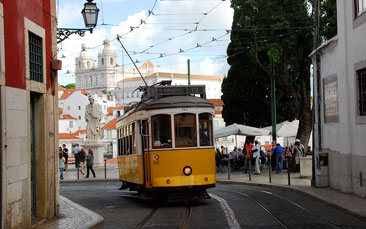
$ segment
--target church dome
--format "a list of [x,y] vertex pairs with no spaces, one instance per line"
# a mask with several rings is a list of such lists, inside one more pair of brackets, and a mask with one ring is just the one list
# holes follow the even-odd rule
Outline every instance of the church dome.
[[113,55],[113,51],[110,44],[110,39],[109,41],[108,35],[103,42],[104,47],[102,53],[102,55]]
[[82,43],[81,51],[79,57],[81,58],[85,58],[83,59],[87,58],[88,59],[93,58],[91,52],[87,50],[89,49],[87,48],[85,43]]

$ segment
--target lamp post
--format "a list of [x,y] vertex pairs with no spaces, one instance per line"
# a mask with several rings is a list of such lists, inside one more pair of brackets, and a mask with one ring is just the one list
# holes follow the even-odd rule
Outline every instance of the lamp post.
[[81,12],[83,16],[84,22],[86,28],[85,29],[71,28],[57,28],[57,43],[61,43],[63,40],[67,39],[70,35],[74,34],[78,34],[82,37],[84,36],[86,31],[90,31],[91,34],[94,28],[97,24],[97,22],[99,10],[96,5],[96,3],[93,3],[93,0],[87,0],[82,11]]

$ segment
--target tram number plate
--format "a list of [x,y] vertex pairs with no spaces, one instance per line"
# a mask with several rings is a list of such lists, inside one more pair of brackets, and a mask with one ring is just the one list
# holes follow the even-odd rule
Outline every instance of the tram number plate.
[[182,111],[188,111],[188,108],[182,108]]
[[159,165],[159,161],[153,161],[154,166],[155,165]]

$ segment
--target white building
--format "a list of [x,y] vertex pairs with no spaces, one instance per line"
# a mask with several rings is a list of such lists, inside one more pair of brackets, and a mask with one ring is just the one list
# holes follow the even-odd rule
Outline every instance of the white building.
[[[365,183],[366,171],[366,70],[366,0],[349,1],[337,0],[337,27],[338,35],[326,42],[316,50],[320,53],[320,75],[316,74],[316,64],[314,60],[315,69],[314,80],[315,84],[314,93],[316,113],[315,134],[314,142],[315,152],[318,157],[316,163],[317,182],[322,185],[326,185],[346,193],[354,193],[361,196],[366,196],[366,187]],[[311,55],[315,61],[315,50]],[[318,90],[321,92],[318,100]],[[327,155],[329,164],[327,168]]]
[[116,124],[117,118],[113,118],[112,120],[102,127],[102,142],[107,144],[107,152],[113,152],[113,157],[117,157],[117,152],[118,148],[117,143],[117,133]]
[[[133,77],[127,78],[118,82],[118,88],[112,92],[115,96],[119,104],[127,104],[140,101],[141,96],[143,92],[136,90],[139,86],[146,86],[141,78],[142,77]],[[219,76],[201,75],[191,74],[191,85],[206,85],[206,98],[212,99],[216,98],[220,98],[222,94],[221,87],[223,76]],[[144,77],[146,82],[149,86],[158,83],[158,82],[171,80],[172,85],[188,85],[188,78],[187,74],[178,73],[158,72],[153,73]]]
[[[102,92],[107,92],[113,90],[117,87],[117,83],[122,80],[126,78],[136,77],[140,75],[135,68],[126,68],[118,66],[117,61],[117,55],[111,46],[108,37],[104,41],[104,46],[102,51],[98,55],[97,61],[97,65],[94,65],[94,59],[91,53],[87,49],[86,45],[82,43],[81,51],[78,57],[75,58],[75,84],[76,89],[86,89],[91,92],[95,93]],[[146,63],[142,65],[139,69],[143,76],[151,74],[160,68],[153,66],[151,62],[147,61]]]
[[[70,115],[75,118],[75,122],[72,128],[74,130],[72,133],[78,130],[85,130],[87,125],[85,119],[85,109],[89,101],[87,96],[88,94],[87,90],[68,89],[64,89],[62,94],[59,98],[58,105],[60,111],[59,118],[66,114]],[[62,132],[66,127],[64,122],[60,120],[59,125],[59,133],[71,133],[70,131]]]

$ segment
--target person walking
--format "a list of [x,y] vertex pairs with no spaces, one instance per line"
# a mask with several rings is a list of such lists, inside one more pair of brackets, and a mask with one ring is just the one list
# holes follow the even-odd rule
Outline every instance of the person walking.
[[80,172],[84,175],[85,175],[86,163],[86,153],[84,149],[85,148],[81,148],[80,152],[79,153],[79,158],[80,168]]
[[59,154],[59,166],[60,176],[60,180],[63,180],[64,179],[63,174],[64,169],[65,165],[65,157],[64,159],[63,154],[61,151]]
[[65,165],[63,171],[66,171],[68,167],[68,149],[66,148],[66,144],[63,144],[62,147],[63,156],[65,159],[65,163],[64,163]]
[[277,144],[274,150],[274,153],[276,157],[276,173],[278,174],[282,172],[283,164],[283,158],[284,150],[282,146],[281,147],[280,143],[277,143]]
[[88,151],[88,154],[86,158],[87,174],[85,178],[89,178],[89,171],[90,169],[93,174],[94,179],[96,177],[95,173],[93,169],[94,159],[93,152],[90,148]]
[[253,155],[253,157],[255,161],[255,173],[253,174],[259,175],[260,173],[260,167],[259,163],[260,153],[260,145],[258,141],[256,140],[255,139],[255,144],[252,149]]
[[304,146],[301,144],[299,139],[296,139],[295,141],[293,157],[295,158],[296,166],[295,168],[295,172],[300,172],[300,157],[303,157],[305,154]]
[[75,168],[79,168],[79,153],[80,149],[79,148],[79,144],[76,144],[74,148],[73,147],[73,152],[75,160]]
[[251,158],[253,145],[251,141],[249,140],[245,145],[244,147],[245,151],[245,158],[244,173],[247,173],[249,169],[249,163],[251,163]]

